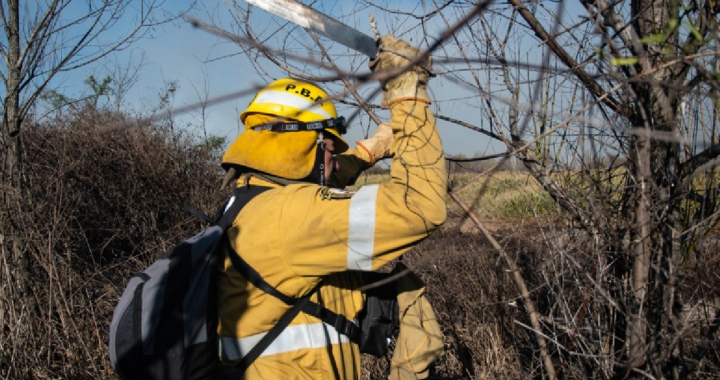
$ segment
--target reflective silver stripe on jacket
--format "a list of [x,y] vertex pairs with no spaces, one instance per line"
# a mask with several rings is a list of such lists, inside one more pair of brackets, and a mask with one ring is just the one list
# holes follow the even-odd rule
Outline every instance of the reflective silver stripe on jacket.
[[374,241],[376,210],[377,196],[379,185],[369,185],[361,188],[351,199],[349,213],[349,230],[347,260],[347,269],[352,270],[372,271],[372,262],[374,246]]
[[[266,356],[310,348],[321,348],[332,344],[349,343],[349,338],[339,333],[330,325],[320,322],[321,323],[288,326],[283,331],[267,348],[260,356]],[[223,360],[240,360],[268,333],[266,332],[243,338],[227,337],[221,337],[219,342],[220,348],[220,354]]]

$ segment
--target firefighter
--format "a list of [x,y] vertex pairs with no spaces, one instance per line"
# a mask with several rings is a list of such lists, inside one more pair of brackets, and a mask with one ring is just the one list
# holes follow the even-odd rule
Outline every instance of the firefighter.
[[[391,122],[382,124],[372,138],[358,142],[358,148],[349,149],[342,136],[344,128],[328,95],[318,86],[301,80],[283,79],[273,82],[259,92],[241,116],[245,129],[223,155],[223,166],[239,186],[261,186],[273,188],[258,195],[244,207],[228,231],[231,247],[222,263],[219,281],[219,314],[220,358],[224,364],[234,365],[271,329],[288,308],[283,302],[248,283],[233,267],[230,255],[236,252],[269,284],[284,295],[299,298],[319,288],[311,299],[353,322],[364,307],[365,295],[360,291],[362,272],[374,271],[402,255],[443,224],[446,217],[446,175],[442,144],[432,115],[429,110],[430,98],[427,92],[430,62],[429,57],[399,75],[382,80],[382,105],[390,108]],[[246,379],[360,379],[360,352],[357,344],[327,324],[312,316],[301,312],[243,374]],[[414,327],[401,328],[398,347],[407,342],[416,346],[397,350],[393,362],[396,378],[421,378],[427,376],[427,365],[442,352],[442,340],[432,311],[417,291],[400,302],[401,313],[414,318]],[[381,52],[370,64],[371,69],[380,75],[408,65],[420,52],[406,42],[389,35],[381,39]],[[354,193],[331,190],[327,185],[345,186],[377,161],[392,156],[390,182],[364,186]],[[416,335],[425,325],[433,327],[427,336]]]

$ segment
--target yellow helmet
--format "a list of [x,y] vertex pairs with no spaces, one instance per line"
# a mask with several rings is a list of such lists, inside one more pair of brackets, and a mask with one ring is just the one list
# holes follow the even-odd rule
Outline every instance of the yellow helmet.
[[[271,83],[259,91],[246,110],[241,113],[240,118],[246,129],[233,143],[224,154],[222,162],[226,169],[232,165],[238,165],[289,179],[304,179],[310,175],[318,159],[318,132],[328,132],[335,141],[335,153],[342,153],[348,149],[348,145],[341,136],[341,132],[335,124],[338,119],[336,110],[327,93],[316,85],[296,79],[284,78]],[[291,122],[296,122],[307,129],[291,129],[297,125]],[[270,128],[284,125],[291,128]],[[315,125],[322,126],[316,130]]]

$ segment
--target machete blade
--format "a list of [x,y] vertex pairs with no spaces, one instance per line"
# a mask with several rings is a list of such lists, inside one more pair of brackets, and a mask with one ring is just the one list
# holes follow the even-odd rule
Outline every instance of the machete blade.
[[362,53],[366,55],[372,59],[376,57],[378,50],[375,39],[348,26],[309,7],[292,0],[243,0],[258,7],[307,29],[322,35],[345,46]]

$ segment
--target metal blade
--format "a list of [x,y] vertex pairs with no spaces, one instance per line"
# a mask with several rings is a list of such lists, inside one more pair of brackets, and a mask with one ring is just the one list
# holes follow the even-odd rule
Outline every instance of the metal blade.
[[309,30],[313,31],[341,44],[366,55],[372,59],[377,55],[378,49],[373,38],[311,8],[292,0],[243,0],[249,3],[294,23]]

